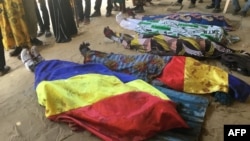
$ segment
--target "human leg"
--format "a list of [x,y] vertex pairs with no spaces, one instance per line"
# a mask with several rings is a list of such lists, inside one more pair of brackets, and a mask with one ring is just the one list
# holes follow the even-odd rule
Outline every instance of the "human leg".
[[145,12],[144,9],[143,4],[144,6],[143,1],[144,0],[137,0],[136,7],[133,8],[134,12],[137,13],[141,13]]
[[6,66],[6,64],[4,52],[4,48],[2,40],[2,35],[0,32],[0,40],[1,38],[0,45],[0,76],[2,76],[10,71],[10,67],[8,66]]
[[112,9],[113,7],[113,3],[112,5],[113,0],[107,0],[106,14],[106,17],[110,17],[111,15]]
[[188,8],[195,8],[196,0],[191,0],[190,4]]
[[26,22],[28,29],[28,30],[30,37],[30,41],[32,45],[36,45],[39,46],[43,45],[43,42],[41,40],[37,39],[37,20],[36,9],[35,11],[37,4],[36,6],[36,1],[24,0],[23,1],[24,9],[25,13],[24,18]]
[[37,36],[37,16],[35,11],[36,3],[34,0],[23,0],[24,11],[25,13],[24,18],[27,25],[28,31],[31,38],[36,38]]
[[243,7],[241,12],[240,13],[241,16],[245,17],[247,13],[247,12],[250,8],[250,0],[249,0],[245,3],[244,7]]
[[[30,45],[30,42],[28,29],[26,23],[23,18],[25,13],[24,14],[24,9],[22,1],[16,1],[15,6],[13,6],[13,1],[9,0],[7,2],[6,0],[4,4],[5,8],[1,10],[5,10],[1,14],[1,16],[3,19],[2,21],[1,19],[1,24],[6,25],[6,27],[2,27],[1,30],[1,31],[3,34],[3,39],[4,47],[7,49],[14,49],[8,53],[12,56],[10,57],[17,56],[21,53],[22,47],[26,47]],[[14,14],[9,14],[8,16],[5,14],[3,13],[16,13]],[[37,31],[36,29],[35,34]],[[35,15],[35,10],[34,13]]]
[[50,37],[51,36],[50,27],[50,19],[48,11],[45,0],[39,0],[40,6],[40,8],[41,12],[44,25],[45,31],[45,37]]
[[221,12],[221,10],[220,6],[221,0],[215,0],[215,6],[213,11],[211,12],[216,13],[217,13]]
[[215,8],[220,8],[221,0],[215,0]]
[[84,20],[84,24],[89,24],[90,23],[90,19],[91,5],[91,1],[89,0],[85,0],[85,11]]
[[76,25],[73,15],[73,12],[70,3],[70,1],[66,0],[48,0],[48,4],[51,17],[52,25],[54,33],[55,38],[57,43],[63,43],[71,41],[71,37],[74,35],[76,35],[78,31]]
[[37,1],[35,7],[37,18],[39,28],[39,32],[37,34],[38,37],[42,36],[45,32],[44,25],[40,12],[38,6],[38,4]]
[[207,4],[206,9],[211,9],[215,8],[215,0],[212,0],[210,5],[208,5]]
[[100,11],[102,0],[96,0],[95,3],[94,10],[95,10],[93,14],[92,13],[91,17],[97,17],[101,16],[101,11]]
[[233,9],[234,9],[233,13],[231,14],[235,15],[239,13],[237,12],[239,12],[241,8],[238,0],[232,0]]
[[121,0],[123,1],[119,4],[120,6],[120,11],[122,11],[122,13],[126,13],[126,1],[125,0]]
[[112,10],[115,11],[120,11],[120,3],[119,3],[115,0],[114,0],[112,4],[113,4],[113,6]]
[[73,0],[75,1],[77,16],[79,17],[77,17],[79,21],[83,21],[84,20],[84,16],[83,9],[82,0]]

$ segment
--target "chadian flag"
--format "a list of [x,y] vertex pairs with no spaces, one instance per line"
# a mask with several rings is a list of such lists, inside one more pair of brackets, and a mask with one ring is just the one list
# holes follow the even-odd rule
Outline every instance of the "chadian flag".
[[178,56],[174,56],[171,61],[167,63],[163,70],[161,74],[157,79],[164,83],[167,86],[175,90],[184,92],[188,93],[199,94],[209,94],[215,92],[223,92],[229,94],[233,94],[234,98],[240,101],[245,101],[250,94],[250,87],[247,83],[228,73],[221,68],[203,63],[190,57]]
[[130,75],[114,72],[110,70],[101,64],[80,64],[57,60],[52,60],[39,63],[35,70],[35,86],[39,104],[45,106],[45,114],[47,118],[54,121],[70,123],[82,128],[86,129],[102,139],[106,141],[116,141],[120,140],[125,141],[135,141],[144,140],[151,137],[160,132],[176,128],[188,128],[188,126],[176,110],[176,104],[160,91],[151,85],[142,80],[136,78]]

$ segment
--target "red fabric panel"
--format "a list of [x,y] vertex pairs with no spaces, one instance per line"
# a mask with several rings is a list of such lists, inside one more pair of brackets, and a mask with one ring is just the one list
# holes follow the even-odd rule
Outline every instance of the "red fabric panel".
[[162,73],[157,79],[164,83],[168,87],[178,91],[183,91],[184,87],[184,81],[185,65],[185,61],[186,57],[180,56],[174,56],[171,60],[164,68]]
[[159,98],[144,92],[130,92],[123,94],[119,95],[102,100],[90,106],[80,108],[63,113],[55,116],[49,117],[50,120],[65,122],[69,123],[73,123],[79,126],[88,130],[97,136],[106,141],[114,141],[118,140],[125,141],[137,141],[146,139],[154,135],[159,132],[175,128],[189,128],[185,122],[179,115],[176,110],[176,105],[171,101],[163,100]]

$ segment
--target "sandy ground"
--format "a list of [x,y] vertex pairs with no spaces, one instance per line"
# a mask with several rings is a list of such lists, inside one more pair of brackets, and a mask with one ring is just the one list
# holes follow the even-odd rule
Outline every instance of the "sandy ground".
[[[0,78],[0,120],[0,139],[3,141],[80,141],[98,141],[98,138],[86,131],[80,132],[72,132],[68,126],[64,124],[52,122],[45,118],[44,112],[44,108],[38,105],[36,93],[33,87],[34,79],[33,73],[27,71],[21,61],[16,58],[10,58],[7,51],[6,56],[7,63],[12,69],[10,73]],[[83,59],[78,49],[80,43],[84,41],[90,42],[91,48],[102,51],[129,54],[137,54],[134,51],[126,50],[120,45],[115,43],[104,37],[103,33],[103,29],[105,26],[109,26],[115,31],[117,31],[134,34],[134,32],[122,29],[115,21],[115,15],[118,12],[113,12],[113,16],[108,18],[105,17],[105,12],[106,2],[104,0],[102,10],[102,17],[94,18],[91,19],[91,25],[86,25],[80,24],[78,36],[74,37],[70,43],[55,43],[53,37],[49,38],[41,37],[40,39],[51,44],[44,47],[39,47],[41,54],[47,59],[61,59],[81,63]],[[200,136],[200,140],[205,141],[219,141],[223,140],[223,128],[224,124],[250,124],[250,114],[249,110],[250,106],[250,100],[248,99],[246,103],[242,103],[234,102],[234,104],[230,106],[224,106],[218,103],[214,102],[212,96],[207,96],[211,101],[207,111],[203,128]],[[233,49],[244,49],[250,52],[250,43],[249,36],[250,28],[248,24],[250,20],[249,16],[243,19],[238,16],[234,16],[230,15],[231,9],[229,6],[229,9],[225,16],[231,19],[238,20],[241,22],[241,27],[236,31],[229,33],[232,34],[237,35],[241,38],[240,42],[231,46]],[[167,6],[156,5],[145,7],[146,13],[144,14],[150,14],[171,13],[167,10]],[[210,0],[206,0],[202,5],[198,3],[196,8],[191,10],[187,8],[189,2],[184,0],[184,5],[185,5],[181,11],[212,12],[204,7],[210,3]],[[229,72],[249,83],[250,85],[250,79],[235,72]],[[225,67],[221,66],[219,62],[206,62],[221,67],[227,71],[229,70]],[[133,7],[131,3],[127,1],[127,6]],[[161,0],[160,3],[166,3],[167,0]],[[155,0],[157,4],[160,1]],[[224,5],[224,0],[221,4]],[[92,6],[95,4],[92,1]]]

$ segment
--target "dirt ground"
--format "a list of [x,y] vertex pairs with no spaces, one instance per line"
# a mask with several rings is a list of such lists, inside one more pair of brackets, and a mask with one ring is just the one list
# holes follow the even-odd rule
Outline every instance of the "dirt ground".
[[[34,81],[34,76],[32,72],[27,71],[21,61],[16,58],[10,57],[6,50],[6,56],[7,64],[12,68],[10,73],[0,78],[0,127],[0,139],[3,141],[98,141],[99,139],[87,131],[79,132],[75,132],[71,131],[68,125],[52,122],[45,118],[44,107],[38,105],[36,93],[33,87]],[[53,36],[50,38],[41,37],[40,39],[48,43],[48,46],[39,47],[40,52],[47,60],[52,59],[59,59],[82,63],[83,59],[78,49],[80,43],[86,41],[90,43],[92,49],[108,52],[122,53],[127,54],[136,54],[137,52],[124,49],[121,45],[114,43],[105,37],[103,33],[103,28],[106,26],[110,26],[113,30],[132,34],[136,34],[134,32],[123,29],[115,22],[115,15],[118,12],[113,12],[113,17],[105,17],[106,9],[106,1],[103,1],[102,12],[102,17],[91,18],[91,23],[87,25],[80,24],[79,29],[79,34],[73,38],[71,42],[65,43],[55,43]],[[205,120],[200,138],[201,141],[223,141],[223,126],[226,124],[250,124],[250,98],[244,103],[234,102],[234,104],[230,106],[225,106],[213,101],[212,96],[207,96],[211,101],[206,114]],[[231,15],[232,7],[229,7],[228,11],[225,15],[227,18],[240,21],[241,25],[238,30],[230,33],[230,34],[239,36],[241,41],[229,47],[235,49],[243,49],[250,52],[250,42],[249,38],[250,28],[250,14],[245,18]],[[166,10],[169,6],[158,5],[160,3],[170,3],[170,1],[164,0],[152,0],[157,5],[145,7],[146,12],[143,14],[155,14],[172,13]],[[184,6],[181,12],[186,11],[210,13],[211,10],[204,9],[206,5],[210,4],[210,0],[204,0],[204,4],[197,3],[196,8],[192,9],[187,9],[189,2],[184,0]],[[245,81],[250,84],[250,80],[249,78],[235,72],[231,72],[218,62],[205,61],[206,62],[220,67]],[[132,7],[132,3],[128,0],[126,5]],[[223,8],[225,1],[221,3]],[[94,5],[94,1],[92,1],[92,8]]]

